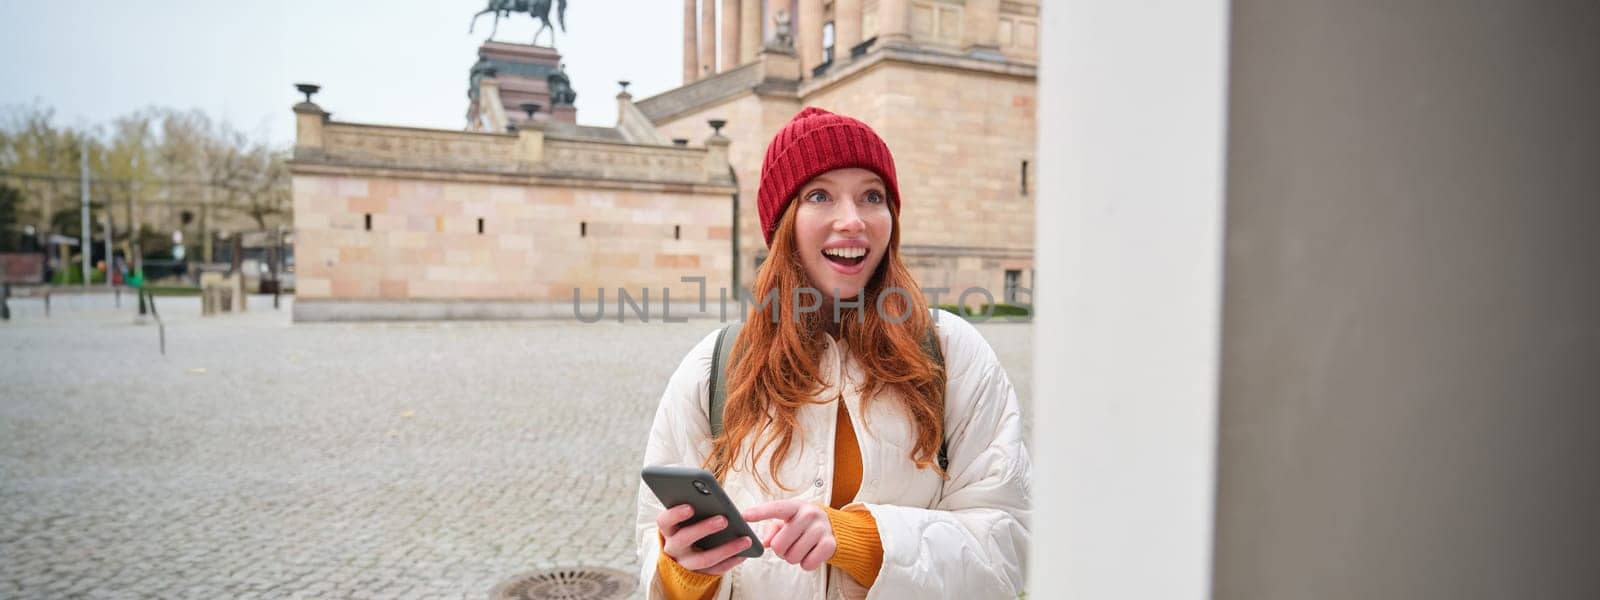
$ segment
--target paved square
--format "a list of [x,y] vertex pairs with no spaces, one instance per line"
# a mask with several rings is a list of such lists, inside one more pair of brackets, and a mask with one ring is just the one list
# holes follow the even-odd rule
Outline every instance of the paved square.
[[[48,319],[38,299],[13,300],[14,320],[0,323],[0,598],[486,598],[491,587],[518,572],[560,566],[596,566],[635,571],[631,526],[638,469],[651,416],[668,377],[687,350],[717,323],[513,322],[290,324],[287,305],[275,313],[268,298],[255,296],[250,313],[201,319],[195,299],[160,299],[167,326],[167,355],[159,355],[155,325],[134,325],[131,309],[113,310],[110,296],[56,296]],[[1026,406],[1029,398],[1032,326],[998,322],[979,326],[1003,360]]]

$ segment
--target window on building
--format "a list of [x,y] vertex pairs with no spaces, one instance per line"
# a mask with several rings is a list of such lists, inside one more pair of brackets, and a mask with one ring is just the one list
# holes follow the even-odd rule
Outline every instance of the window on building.
[[1018,289],[1020,285],[1020,270],[1006,270],[1004,274],[1004,302],[1008,304],[1017,304]]
[[372,230],[372,216],[369,212],[364,215],[364,228],[367,232]]
[[485,230],[485,220],[482,218],[477,218],[477,233],[481,235]]
[[674,225],[674,240],[681,240],[681,225]]
[[1029,161],[1025,159],[1021,161],[1020,183],[1021,195],[1026,197],[1028,193],[1028,175]]
[[833,22],[829,21],[824,24],[823,29],[823,56],[822,61],[824,64],[831,63],[835,55],[835,27]]
[[587,222],[580,222],[580,237],[586,237],[587,233]]

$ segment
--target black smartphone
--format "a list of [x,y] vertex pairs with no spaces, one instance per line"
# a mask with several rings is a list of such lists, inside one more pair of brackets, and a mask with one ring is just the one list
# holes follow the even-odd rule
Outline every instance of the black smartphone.
[[687,526],[719,514],[727,519],[728,526],[695,542],[694,546],[701,551],[710,550],[742,536],[750,538],[751,546],[737,555],[749,558],[760,557],[764,551],[762,544],[742,515],[740,511],[726,495],[713,475],[703,469],[688,467],[664,466],[646,466],[641,472],[641,476],[666,509],[689,503],[695,513],[679,527]]

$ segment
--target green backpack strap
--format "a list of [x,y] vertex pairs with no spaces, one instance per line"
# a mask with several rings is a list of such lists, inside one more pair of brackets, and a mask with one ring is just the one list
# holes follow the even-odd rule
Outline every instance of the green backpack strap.
[[[733,357],[732,351],[743,323],[736,321],[720,331],[715,344],[709,383],[710,397],[708,412],[712,439],[719,437],[722,431],[723,413],[727,396],[727,377]],[[942,369],[944,360],[935,329],[930,326],[920,343],[923,352]],[[942,439],[937,459],[941,471],[948,469],[948,442]],[[943,400],[941,389],[941,406]]]
[[720,437],[722,429],[723,413],[727,395],[727,376],[732,349],[744,322],[737,321],[724,328],[719,332],[714,351],[709,383],[711,399],[708,409],[712,439]]
[[[923,338],[920,345],[924,353],[942,370],[944,366],[944,359],[937,335],[936,326],[930,325]],[[941,435],[941,444],[938,455],[937,461],[941,471],[946,471],[949,465],[948,452],[948,439]],[[940,405],[942,411],[943,403],[943,388],[941,384],[940,395]]]

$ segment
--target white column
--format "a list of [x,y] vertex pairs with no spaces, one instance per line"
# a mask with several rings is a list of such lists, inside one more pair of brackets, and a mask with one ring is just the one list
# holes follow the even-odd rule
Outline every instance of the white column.
[[682,85],[686,85],[695,81],[700,78],[699,59],[698,55],[699,45],[697,31],[697,15],[696,0],[684,0],[683,39],[683,76]]
[[823,15],[822,0],[799,0],[799,14],[795,20],[794,33],[801,64],[802,78],[809,79],[812,69],[822,62],[823,50]]
[[837,64],[841,65],[850,61],[850,49],[862,41],[862,0],[835,0],[835,41],[834,58]]
[[741,64],[740,55],[740,25],[742,20],[740,16],[741,0],[722,0],[721,19],[721,36],[719,72],[731,70]]
[[716,50],[717,31],[715,18],[716,8],[716,0],[701,0],[700,14],[701,18],[700,29],[700,79],[716,74],[716,63],[717,59]]
[[877,41],[874,46],[881,47],[889,43],[902,44],[909,41],[909,21],[908,8],[906,0],[880,0],[877,22],[878,30]]
[[1228,1],[1224,0],[1169,0],[1139,3],[1068,0],[1044,10],[1038,104],[1037,299],[1034,378],[1034,517],[1029,596],[1043,598],[1206,598],[1210,595],[1222,244]]
[[754,61],[764,40],[762,33],[762,0],[741,0],[739,13],[740,17],[739,50],[739,62],[744,63]]

